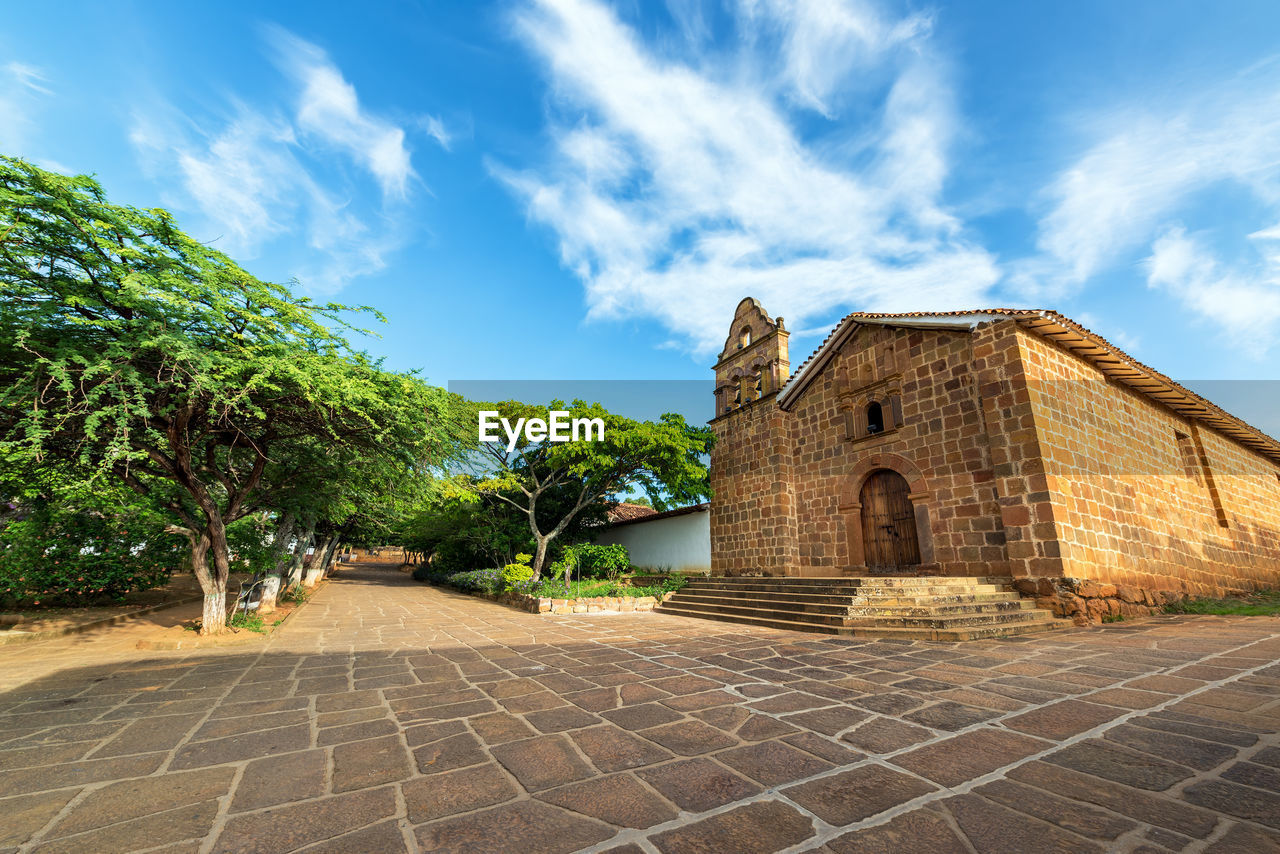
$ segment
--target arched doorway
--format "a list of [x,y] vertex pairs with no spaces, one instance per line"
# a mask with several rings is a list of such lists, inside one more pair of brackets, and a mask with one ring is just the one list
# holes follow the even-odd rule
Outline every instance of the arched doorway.
[[860,494],[864,557],[867,569],[872,572],[890,573],[922,564],[913,505],[908,496],[910,491],[908,483],[903,476],[892,470],[882,469],[872,473],[863,484]]

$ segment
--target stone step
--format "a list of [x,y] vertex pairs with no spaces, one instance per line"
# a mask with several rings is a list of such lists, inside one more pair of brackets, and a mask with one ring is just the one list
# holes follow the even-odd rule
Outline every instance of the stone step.
[[677,595],[666,603],[704,613],[762,617],[845,627],[876,625],[899,627],[924,626],[938,628],[987,622],[992,623],[1016,622],[1021,619],[1039,619],[1052,616],[1047,612],[1035,609],[1033,603],[1002,603],[1004,607],[982,606],[957,606],[971,609],[963,611],[936,612],[930,609],[881,611],[876,613],[851,613],[850,609],[831,606],[791,607],[767,599],[729,605],[687,598]]
[[770,594],[805,593],[846,596],[913,596],[958,595],[986,593],[1008,592],[1008,588],[994,584],[948,585],[920,585],[911,587],[871,588],[837,585],[829,585],[820,587],[793,585],[789,583],[728,585],[703,582],[692,582],[681,589],[702,591],[706,590],[743,591]]
[[938,586],[982,584],[1012,585],[1012,577],[1005,576],[807,576],[689,576],[689,583],[714,583],[724,585],[740,585],[763,584],[769,585],[786,584],[800,586],[838,585],[844,587],[881,588],[927,585]]
[[707,577],[694,579],[656,610],[663,613],[798,630],[872,637],[896,637],[933,640],[958,640],[1011,635],[1059,627],[1049,611],[1037,609],[1033,602],[1012,591],[1012,579],[1005,577],[881,576],[873,577]]
[[686,586],[680,590],[678,595],[695,595],[703,597],[716,597],[728,600],[750,600],[768,598],[780,601],[809,602],[817,604],[851,604],[883,607],[896,606],[921,606],[1012,601],[1018,601],[1022,598],[1017,592],[1009,591],[978,593],[954,593],[913,596],[887,594],[842,594],[745,590],[721,588]]
[[883,626],[859,627],[837,627],[831,625],[780,619],[720,614],[683,609],[668,602],[658,607],[655,612],[676,616],[716,620],[725,622],[804,632],[830,634],[866,639],[895,639],[952,642],[1012,636],[1058,629],[1066,625],[1066,621],[1044,620],[1022,623],[941,628],[921,627],[908,628]]
[[925,616],[939,614],[995,613],[1013,610],[1033,610],[1034,602],[1022,599],[1016,594],[992,594],[1003,598],[988,601],[960,603],[914,603],[884,602],[866,603],[856,598],[826,597],[837,601],[794,600],[790,597],[770,596],[735,597],[681,590],[672,599],[678,602],[728,608],[738,607],[774,609],[808,613],[833,614],[852,616]]
[[868,626],[887,627],[944,629],[982,625],[994,626],[1007,624],[1051,621],[1055,619],[1051,612],[1033,608],[1029,610],[1021,610],[996,613],[945,615],[853,617],[846,620],[845,625],[849,627],[863,627]]

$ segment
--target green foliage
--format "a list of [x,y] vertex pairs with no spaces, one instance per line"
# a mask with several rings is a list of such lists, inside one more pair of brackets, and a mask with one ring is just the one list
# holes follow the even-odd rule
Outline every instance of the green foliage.
[[684,588],[687,584],[689,579],[685,574],[677,573],[668,576],[660,585],[660,589],[662,593],[667,593],[676,592]]
[[1101,618],[1101,622],[1106,624],[1122,622],[1126,619],[1123,615],[1119,614],[1107,615]]
[[181,568],[185,551],[180,540],[163,533],[160,514],[140,502],[113,508],[105,501],[76,502],[68,495],[30,499],[0,527],[0,603],[7,605],[80,605],[119,600],[128,593],[165,585],[172,571]]
[[269,570],[274,565],[272,546],[267,540],[270,527],[264,517],[260,515],[239,520],[228,527],[229,564],[233,573],[255,574]]
[[278,597],[280,600],[300,605],[306,601],[309,595],[310,591],[302,585],[300,584],[294,586]]
[[629,555],[625,546],[618,544],[603,545],[590,543],[576,543],[565,548],[563,560],[567,561],[574,567],[574,574],[582,578],[598,578],[605,577],[615,580],[630,567]]
[[110,204],[101,186],[88,176],[63,177],[14,158],[0,157],[0,458],[32,470],[52,466],[89,489],[112,481],[126,485],[166,513],[166,529],[188,538],[191,565],[207,595],[221,594],[232,566],[227,527],[264,509],[296,512],[316,522],[323,537],[361,528],[375,537],[380,518],[394,518],[425,473],[453,459],[476,435],[458,398],[411,375],[390,372],[349,346],[343,335],[351,309],[294,295],[287,287],[257,279],[226,256],[181,232],[169,213]]
[[684,576],[673,576],[661,584],[645,586],[632,586],[623,579],[593,578],[574,581],[567,585],[561,580],[546,578],[517,589],[518,591],[542,598],[563,599],[568,598],[617,597],[659,597],[682,587],[684,583]]
[[527,565],[531,562],[533,555],[526,553],[519,553],[515,555],[515,563],[520,564]]
[[[637,421],[612,413],[595,403],[553,401],[545,408],[513,401],[475,406],[494,411],[514,425],[519,418],[545,418],[549,410],[567,411],[569,419],[597,419],[603,426],[603,437],[597,441],[528,441],[522,433],[511,451],[503,441],[480,445],[485,468],[474,486],[479,492],[509,504],[526,518],[535,543],[534,576],[540,578],[553,544],[587,508],[608,506],[616,495],[639,490],[649,495],[656,509],[666,509],[667,505],[693,503],[710,495],[709,474],[704,460],[715,438],[710,428],[689,426],[679,414],[665,414],[657,421]],[[558,507],[546,507],[546,498],[559,495]]]
[[[501,572],[502,590],[512,590],[522,583],[533,579],[533,570],[525,561],[506,565]],[[531,556],[521,555],[527,558]]]
[[1175,614],[1228,615],[1251,616],[1280,616],[1280,590],[1265,590],[1243,596],[1224,598],[1205,598],[1185,599],[1165,606],[1164,612]]
[[236,610],[227,620],[227,626],[234,629],[242,628],[251,631],[261,633],[265,632],[265,624],[262,616],[255,611],[247,612]]
[[449,575],[445,581],[448,585],[467,592],[496,593],[502,591],[503,583],[501,571],[495,568],[460,572]]

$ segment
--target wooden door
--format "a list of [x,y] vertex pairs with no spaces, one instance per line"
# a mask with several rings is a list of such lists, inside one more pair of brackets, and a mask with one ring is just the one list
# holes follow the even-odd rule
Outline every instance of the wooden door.
[[873,473],[863,485],[860,496],[865,561],[868,569],[874,572],[891,572],[920,564],[920,555],[913,507],[908,497],[909,488],[905,479],[895,471],[881,470]]

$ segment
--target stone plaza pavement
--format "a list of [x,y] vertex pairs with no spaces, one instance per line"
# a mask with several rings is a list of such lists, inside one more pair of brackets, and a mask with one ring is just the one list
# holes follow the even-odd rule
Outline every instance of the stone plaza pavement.
[[342,569],[283,629],[258,646],[140,653],[127,626],[0,651],[0,852],[400,852],[775,852],[1249,852],[1280,850],[1280,618],[1168,617],[1012,640],[945,644],[852,640],[651,614],[541,617],[412,582],[390,566]]

